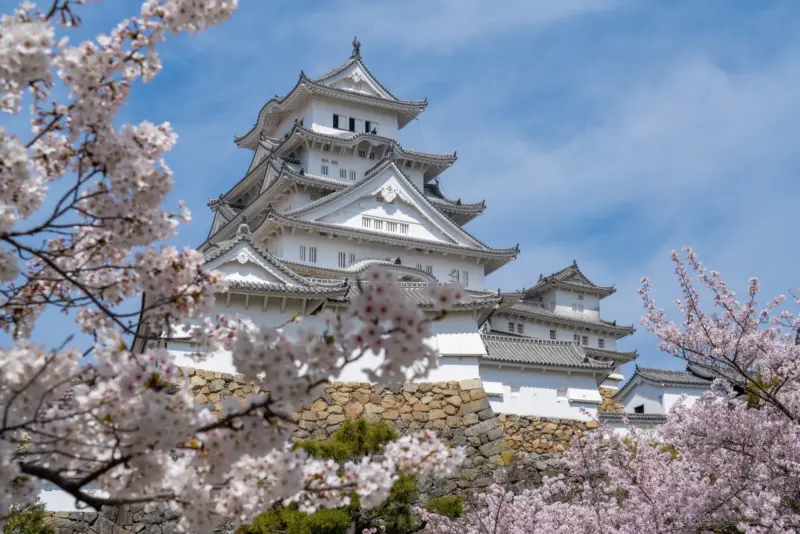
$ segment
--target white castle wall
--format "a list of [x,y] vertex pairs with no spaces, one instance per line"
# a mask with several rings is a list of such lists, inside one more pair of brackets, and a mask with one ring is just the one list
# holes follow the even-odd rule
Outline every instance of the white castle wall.
[[[395,246],[385,245],[370,241],[365,241],[359,244],[357,240],[343,237],[334,237],[330,238],[297,230],[294,235],[288,233],[267,241],[267,249],[283,259],[295,262],[300,262],[300,245],[317,248],[317,260],[315,264],[308,264],[323,267],[338,268],[339,252],[346,252],[348,264],[350,255],[354,252],[357,261],[368,259],[394,259],[399,257],[403,265],[415,267],[418,263],[425,269],[429,264],[433,269],[433,276],[440,281],[445,282],[450,281],[450,274],[453,269],[468,272],[469,282],[467,286],[474,289],[483,289],[483,265],[477,265],[474,258],[462,258],[457,255],[457,251],[446,257],[434,254],[426,254],[413,250],[401,249]],[[465,284],[462,276],[461,283]]]
[[523,335],[527,337],[531,337],[539,339],[550,339],[550,330],[556,330],[556,340],[563,341],[573,341],[576,333],[582,336],[588,336],[588,346],[598,348],[600,338],[604,339],[604,348],[608,350],[616,350],[616,339],[608,335],[599,335],[595,333],[587,332],[584,330],[561,326],[555,326],[534,322],[533,320],[519,317],[509,318],[505,316],[491,317],[490,323],[492,329],[500,332],[511,333],[509,329],[509,322],[514,323],[514,333],[518,334],[517,325],[523,323]]
[[588,373],[580,373],[530,368],[510,367],[500,368],[484,365],[479,370],[492,407],[495,412],[521,415],[586,420],[596,417],[598,405],[601,401],[595,376]]
[[669,386],[662,387],[646,382],[640,382],[632,387],[621,400],[626,412],[633,413],[636,406],[644,405],[644,414],[666,414],[674,407],[677,402],[683,398],[685,405],[690,406],[701,396],[705,389],[697,388]]

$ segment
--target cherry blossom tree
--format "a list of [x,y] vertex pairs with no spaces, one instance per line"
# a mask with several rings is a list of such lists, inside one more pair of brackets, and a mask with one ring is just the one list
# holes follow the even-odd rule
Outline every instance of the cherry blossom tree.
[[[8,341],[0,350],[0,519],[10,509],[35,502],[38,484],[46,482],[72,495],[79,505],[94,507],[139,503],[172,509],[182,516],[178,528],[209,533],[221,518],[244,522],[276,502],[298,503],[302,510],[344,506],[354,490],[365,508],[380,505],[400,474],[446,475],[462,460],[464,451],[447,447],[428,431],[409,435],[387,446],[380,461],[370,458],[344,464],[312,459],[289,446],[296,404],[313,398],[328,378],[369,351],[384,351],[383,363],[369,371],[376,382],[396,381],[410,372],[424,373],[434,355],[424,344],[432,319],[409,301],[386,273],[375,271],[345,314],[328,314],[323,332],[303,327],[290,339],[278,328],[259,328],[237,317],[208,317],[215,294],[226,290],[221,275],[204,270],[202,253],[158,244],[176,235],[178,223],[189,221],[189,212],[179,204],[173,211],[161,208],[174,180],[163,158],[177,140],[168,122],[115,125],[116,112],[127,102],[133,84],[152,80],[162,68],[156,48],[169,34],[193,33],[226,20],[236,8],[237,0],[145,0],[139,13],[91,41],[72,43],[67,37],[78,24],[85,0],[55,0],[41,9],[27,2],[0,20],[0,101],[3,112],[17,116],[29,105],[31,129],[26,137],[0,128],[0,320]],[[166,349],[133,350],[133,340],[162,342],[177,333],[198,343],[198,366],[209,351],[230,350],[239,373],[262,382],[267,393],[226,402],[221,419],[198,405]],[[59,311],[93,341],[85,347],[71,337],[47,347],[30,341],[33,330],[48,310]],[[459,286],[432,287],[432,296],[444,309],[462,297]],[[131,312],[131,298],[146,294],[142,308]]]
[[[759,290],[757,279],[750,279],[747,296],[740,301],[715,271],[708,271],[688,248],[684,259],[674,252],[675,271],[683,297],[675,302],[683,321],[675,324],[653,301],[650,282],[644,278],[640,292],[647,312],[642,322],[659,340],[659,349],[716,378],[711,389],[690,407],[680,404],[669,414],[667,423],[653,435],[631,427],[626,438],[605,427],[576,439],[562,458],[567,475],[545,480],[542,487],[515,495],[496,485],[472,501],[464,517],[455,521],[420,510],[429,532],[438,534],[543,533],[681,533],[714,532],[784,533],[800,531],[800,351],[795,334],[800,324],[797,314],[781,308],[786,300],[782,295],[759,307],[756,300]],[[702,296],[710,297],[714,312],[703,311]],[[800,304],[800,296],[793,294],[791,300]]]

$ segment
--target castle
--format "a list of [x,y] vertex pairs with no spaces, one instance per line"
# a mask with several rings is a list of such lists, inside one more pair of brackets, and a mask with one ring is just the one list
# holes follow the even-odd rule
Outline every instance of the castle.
[[[491,247],[464,227],[486,210],[485,203],[449,199],[443,192],[439,177],[456,161],[456,154],[425,153],[401,146],[396,134],[426,109],[428,100],[401,100],[383,86],[362,61],[358,40],[354,40],[352,54],[344,63],[313,79],[302,72],[290,92],[264,103],[251,130],[234,140],[239,147],[252,151],[252,160],[245,175],[221,196],[208,201],[215,215],[207,239],[199,248],[205,255],[207,267],[224,272],[230,289],[216,299],[219,313],[248,315],[257,325],[278,326],[299,314],[313,325],[322,309],[346,306],[365,270],[377,264],[394,273],[410,299],[432,311],[424,290],[431,283],[457,282],[465,286],[467,297],[434,325],[434,335],[428,342],[439,351],[438,365],[428,380],[435,382],[481,378],[493,410],[502,413],[572,419],[594,418],[605,396],[618,391],[623,378],[618,368],[636,357],[636,352],[617,351],[617,341],[635,330],[601,318],[600,303],[616,289],[593,283],[574,262],[557,272],[534,281],[524,291],[504,292],[485,288],[485,277],[516,258],[519,246]],[[234,372],[229,353],[212,354],[203,366],[213,371]],[[170,342],[168,348],[182,365],[191,365],[192,342]],[[366,381],[362,370],[369,360],[345,369],[341,381]]]

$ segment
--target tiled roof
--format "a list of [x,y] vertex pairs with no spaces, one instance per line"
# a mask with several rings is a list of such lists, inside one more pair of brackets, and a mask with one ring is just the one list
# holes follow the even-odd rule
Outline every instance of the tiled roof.
[[677,371],[653,368],[637,367],[634,376],[638,375],[647,380],[660,383],[675,385],[693,385],[706,386],[710,384],[711,380],[701,377],[690,371]]
[[[422,308],[434,308],[434,302],[427,294],[430,284],[425,282],[399,282],[407,297]],[[467,294],[465,298],[460,302],[455,304],[452,309],[458,310],[481,309],[495,306],[502,298],[496,295],[492,296],[474,297]],[[354,283],[350,295],[357,294],[358,290],[358,286]],[[367,282],[362,281],[361,285],[367,285]]]
[[254,149],[258,142],[259,133],[263,128],[270,109],[278,108],[290,101],[298,94],[308,94],[319,93],[341,98],[345,100],[354,100],[373,104],[385,108],[393,109],[399,112],[399,126],[402,127],[424,110],[427,106],[427,100],[401,100],[394,98],[386,98],[343,89],[334,88],[318,82],[301,72],[298,80],[294,87],[283,97],[276,96],[266,102],[259,112],[256,122],[246,134],[233,138],[238,146]]
[[594,360],[586,355],[579,345],[572,342],[547,340],[492,334],[481,334],[482,338],[488,354],[483,358],[492,361],[588,369],[609,370],[613,368],[614,364]]
[[342,296],[346,295],[349,289],[349,285],[329,286],[318,285],[308,286],[299,286],[268,282],[263,282],[234,280],[228,282],[229,289],[234,289],[247,291],[266,292],[277,292],[300,296],[309,295],[332,296]]
[[526,295],[533,295],[544,289],[546,286],[553,285],[565,286],[575,290],[580,290],[599,294],[601,298],[610,295],[617,290],[612,286],[599,286],[590,281],[582,272],[574,260],[572,264],[548,276],[541,276],[535,285],[529,288],[525,291]]
[[233,239],[223,242],[217,244],[215,249],[205,254],[204,258],[206,263],[213,261],[235,247],[239,243],[246,242],[251,250],[255,252],[265,261],[291,279],[298,283],[298,285],[307,285],[307,281],[303,278],[287,267],[266,250],[256,244],[249,233],[239,232]]
[[519,252],[518,247],[510,248],[486,248],[468,247],[408,237],[341,225],[301,220],[291,217],[287,217],[272,210],[266,215],[265,224],[273,223],[325,233],[332,233],[338,235],[359,237],[398,246],[414,245],[421,248],[446,252],[457,252],[464,255],[484,257],[491,260],[484,265],[485,274],[492,272],[517,256]]
[[605,349],[589,347],[582,347],[589,356],[601,358],[609,358],[618,363],[626,363],[632,361],[638,357],[638,353],[636,351],[628,352],[614,351]]
[[616,325],[608,321],[601,320],[597,321],[593,320],[562,316],[551,311],[543,308],[536,304],[528,301],[522,301],[514,304],[508,309],[503,311],[502,314],[517,314],[529,316],[535,319],[539,318],[545,320],[572,326],[579,328],[592,328],[608,332],[614,333],[620,337],[622,337],[632,334],[635,330],[633,326],[626,326]]
[[397,264],[393,261],[376,259],[366,259],[354,263],[347,267],[343,268],[324,267],[291,261],[292,260],[280,260],[285,263],[299,267],[312,268],[321,272],[334,273],[343,277],[351,276],[361,274],[373,266],[380,266],[389,268],[393,270],[406,271],[410,274],[433,281],[438,281],[433,275],[410,265]]
[[315,82],[322,83],[347,69],[354,63],[361,67],[372,79],[376,84],[392,98],[396,100],[400,100],[386,88],[368,68],[365,63],[361,60],[360,56],[356,57],[351,56],[346,61],[329,71],[314,79]]
[[665,414],[654,414],[620,413],[600,412],[598,414],[600,422],[607,423],[623,423],[626,415],[627,416],[628,422],[633,425],[640,424],[661,424],[666,423],[667,417]]

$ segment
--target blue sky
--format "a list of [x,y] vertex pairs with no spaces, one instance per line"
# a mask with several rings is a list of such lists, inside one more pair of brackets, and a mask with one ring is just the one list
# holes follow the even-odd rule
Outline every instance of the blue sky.
[[[430,152],[458,152],[459,162],[440,178],[445,194],[469,202],[485,199],[489,209],[467,229],[494,247],[521,245],[521,257],[488,278],[488,287],[521,288],[577,259],[583,271],[598,284],[616,284],[619,292],[603,301],[603,316],[621,323],[638,323],[642,310],[636,290],[643,275],[653,279],[659,301],[666,307],[678,295],[668,251],[690,244],[735,287],[745,289],[748,276],[760,276],[767,297],[796,287],[793,266],[798,258],[791,229],[797,218],[800,123],[800,6],[794,0],[765,2],[578,0],[531,1],[437,0],[302,2],[240,0],[240,8],[228,23],[196,36],[175,38],[161,48],[166,69],[153,83],[136,88],[121,118],[126,121],[171,121],[180,137],[178,147],[167,157],[178,182],[171,200],[185,199],[195,220],[182,229],[179,244],[200,245],[212,220],[205,201],[223,192],[243,176],[252,154],[234,146],[233,137],[249,130],[263,102],[292,88],[301,69],[313,77],[347,59],[354,34],[361,40],[364,62],[391,91],[402,98],[428,98],[429,109],[400,133],[403,145]],[[95,35],[135,9],[135,3],[110,1],[83,8],[86,35]],[[619,346],[640,351],[639,365],[681,366],[658,353],[654,339],[640,329]]]

